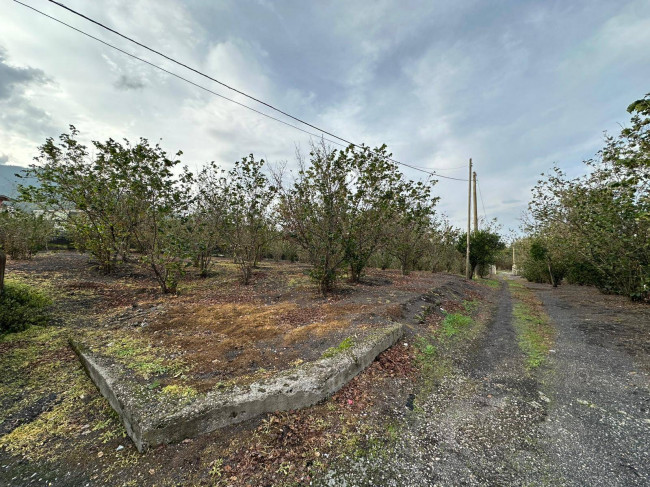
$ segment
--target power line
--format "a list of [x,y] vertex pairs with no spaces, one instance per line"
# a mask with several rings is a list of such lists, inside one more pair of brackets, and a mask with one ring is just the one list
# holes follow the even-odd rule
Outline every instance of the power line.
[[[233,87],[186,64],[179,61],[128,36],[61,3],[54,0],[47,1],[58,6],[96,25],[121,37],[170,61],[214,82],[265,106],[292,119],[354,147],[364,150],[369,148],[355,143],[292,115],[272,105]],[[91,38],[123,53],[135,59],[139,60],[213,94],[275,120],[314,136],[312,133],[240,103],[221,95],[150,62],[138,57],[70,25],[18,0],[14,1]],[[391,162],[434,176],[452,180],[465,181],[464,179],[441,175],[436,173],[436,169],[428,170],[393,159],[387,158]]]
[[[252,111],[258,114],[271,119],[310,135],[321,138],[321,135],[310,132],[280,119],[267,114],[249,106],[220,94],[166,69],[137,56],[77,28],[39,10],[18,0],[13,1],[24,6],[48,18],[57,22],[90,38],[122,53],[132,58],[147,64],[159,70],[177,78],[203,90],[216,96]],[[322,138],[327,141],[345,147],[345,144],[326,138]]]

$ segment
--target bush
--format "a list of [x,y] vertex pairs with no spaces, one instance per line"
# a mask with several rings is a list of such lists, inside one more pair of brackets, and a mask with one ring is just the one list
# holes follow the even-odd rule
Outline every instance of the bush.
[[7,282],[0,297],[0,334],[22,331],[33,325],[44,326],[48,324],[49,318],[49,314],[45,309],[51,304],[51,300],[40,292],[29,286],[11,282]]
[[45,247],[48,241],[54,232],[54,223],[42,215],[38,216],[28,212],[12,207],[10,211],[4,211],[0,212],[0,248],[4,250],[12,259],[31,259],[34,254]]

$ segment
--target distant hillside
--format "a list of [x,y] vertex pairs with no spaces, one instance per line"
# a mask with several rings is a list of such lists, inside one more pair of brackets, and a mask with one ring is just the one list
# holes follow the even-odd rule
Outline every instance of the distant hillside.
[[20,179],[15,176],[16,173],[20,173],[25,168],[20,166],[8,165],[0,165],[0,194],[2,194],[11,197],[17,196],[17,191],[16,189],[18,184],[35,184],[37,180],[31,179]]

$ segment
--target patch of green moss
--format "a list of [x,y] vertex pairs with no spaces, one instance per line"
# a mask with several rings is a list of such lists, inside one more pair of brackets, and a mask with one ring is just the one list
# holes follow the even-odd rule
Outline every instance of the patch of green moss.
[[146,380],[159,375],[168,374],[177,377],[181,375],[189,370],[188,366],[180,359],[167,359],[161,356],[161,350],[154,349],[147,341],[138,337],[128,336],[113,339],[105,349],[105,353],[111,357],[115,358],[122,364],[129,369],[137,373]]
[[329,348],[323,353],[322,358],[330,358],[335,356],[353,347],[354,343],[353,339],[350,337],[346,337],[338,346]]
[[198,392],[193,387],[186,386],[174,384],[166,386],[161,389],[161,393],[168,396],[175,398],[186,399],[191,399],[197,396]]

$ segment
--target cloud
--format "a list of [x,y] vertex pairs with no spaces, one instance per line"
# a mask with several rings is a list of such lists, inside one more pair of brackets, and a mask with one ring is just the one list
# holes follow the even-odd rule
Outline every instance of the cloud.
[[[104,3],[69,0],[71,6],[153,47],[284,110],[353,141],[375,146],[386,142],[396,159],[464,179],[468,157],[474,158],[487,217],[498,216],[505,228],[515,226],[540,172],[557,162],[573,175],[582,170],[581,161],[595,153],[602,144],[601,132],[627,120],[626,105],[648,92],[650,39],[650,5],[646,0],[547,2],[504,0],[497,5],[476,0],[413,2],[374,0],[351,2],[307,2],[299,8],[283,2],[196,2],[108,0]],[[8,49],[0,54],[0,146],[14,164],[27,165],[46,136],[56,137],[73,122],[87,139],[144,137],[161,142],[168,151],[184,150],[183,161],[193,168],[213,159],[226,167],[250,152],[271,161],[293,160],[294,142],[308,148],[309,136],[213,96],[79,35],[14,3],[0,17],[0,43]],[[462,227],[466,212],[466,183],[441,179],[435,190],[441,198],[439,211],[448,213],[453,223]],[[283,117],[210,81],[120,40],[119,46],[216,91],[275,116]],[[58,18],[64,12],[49,3],[41,8]],[[409,177],[418,178],[423,174],[405,169]]]
[[115,87],[121,90],[136,90],[143,89],[145,86],[144,82],[141,79],[125,75],[121,75],[120,77],[114,84]]
[[17,94],[19,97],[30,84],[45,84],[48,80],[43,71],[29,67],[20,67],[9,64],[7,57],[6,49],[0,46],[0,100],[5,100]]
[[9,156],[5,154],[0,154],[0,165],[4,165],[8,163],[9,159]]
[[[43,136],[51,127],[51,116],[33,101],[33,89],[41,90],[52,81],[42,70],[30,67],[17,66],[10,63],[7,51],[4,47],[0,46],[0,129],[0,144],[9,149],[24,144],[25,139],[30,139],[36,136]],[[5,156],[3,155],[0,163],[6,163]]]

